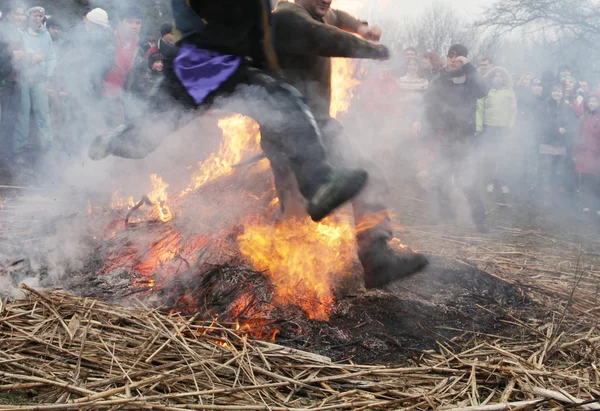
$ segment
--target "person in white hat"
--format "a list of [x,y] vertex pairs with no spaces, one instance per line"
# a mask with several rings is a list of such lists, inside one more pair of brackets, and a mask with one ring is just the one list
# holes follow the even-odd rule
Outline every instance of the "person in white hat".
[[85,18],[86,24],[86,28],[89,30],[96,30],[100,28],[105,29],[111,27],[108,19],[108,15],[106,11],[100,8],[95,8],[86,14]]

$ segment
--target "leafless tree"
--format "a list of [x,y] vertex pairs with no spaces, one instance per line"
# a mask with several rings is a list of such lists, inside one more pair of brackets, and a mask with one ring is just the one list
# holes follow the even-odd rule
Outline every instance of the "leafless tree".
[[475,24],[480,27],[494,27],[499,35],[506,34],[520,28],[525,29],[532,33],[543,33],[547,36],[552,36],[554,40],[565,39],[571,39],[596,49],[600,47],[598,43],[600,36],[600,8],[597,0],[498,0],[484,11],[484,17]]
[[[401,53],[403,49],[409,46],[417,48],[420,52],[431,51],[443,55],[452,44],[457,43],[463,44],[469,48],[473,57],[493,54],[496,46],[496,38],[488,35],[485,26],[475,26],[472,22],[465,19],[450,5],[439,2],[435,2],[416,17],[405,17],[399,20],[385,19],[378,22],[384,30],[385,44],[389,45],[396,53]],[[385,14],[380,11],[379,15]]]

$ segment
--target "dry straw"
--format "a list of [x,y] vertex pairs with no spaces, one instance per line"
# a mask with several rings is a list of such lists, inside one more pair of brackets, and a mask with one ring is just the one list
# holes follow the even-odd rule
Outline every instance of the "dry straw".
[[599,332],[594,329],[570,329],[568,335],[558,330],[558,321],[534,326],[516,321],[521,330],[520,337],[476,336],[464,352],[455,352],[448,346],[440,344],[438,352],[425,353],[414,365],[398,368],[334,363],[326,357],[250,339],[227,326],[167,314],[140,306],[135,308],[112,305],[101,301],[73,296],[57,291],[40,292],[24,287],[24,299],[3,302],[0,308],[0,400],[7,392],[36,393],[30,405],[0,405],[0,410],[141,410],[339,410],[444,409],[477,411],[569,408],[589,410],[600,409]]

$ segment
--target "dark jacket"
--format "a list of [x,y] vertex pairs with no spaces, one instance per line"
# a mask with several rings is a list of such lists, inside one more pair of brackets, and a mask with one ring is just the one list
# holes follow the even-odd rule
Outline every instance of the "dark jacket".
[[4,81],[7,78],[11,75],[13,70],[12,61],[12,53],[7,43],[3,41],[0,41],[0,82]]
[[175,45],[171,45],[166,42],[165,42],[162,38],[158,40],[157,49],[158,47],[158,52],[167,60],[174,60],[177,55],[178,51],[178,49]]
[[133,69],[138,70],[135,74],[135,80],[132,86],[131,92],[135,96],[140,99],[144,100],[150,97],[152,91],[155,86],[162,77],[164,73],[155,71],[148,67],[146,63],[145,65],[140,65]]
[[[19,50],[24,52],[24,44],[22,34],[18,27],[11,22],[2,20],[4,21],[0,21],[0,38],[7,44],[7,52],[12,56],[13,52]],[[16,81],[18,73],[23,66],[23,62],[19,63],[13,60],[13,68],[12,73],[3,79],[7,81]]]
[[294,3],[282,2],[277,7],[273,15],[273,22],[275,30],[275,47],[284,78],[304,95],[317,119],[328,118],[331,99],[331,57],[370,58],[380,58],[387,57],[387,48],[362,39],[348,32],[356,32],[362,22],[342,11],[331,9],[324,19],[312,15],[302,6]]
[[[576,116],[572,107],[564,100],[557,103],[554,99],[548,98],[545,104],[540,111],[540,115],[537,122],[540,126],[540,143],[554,146],[571,148],[573,140],[573,136],[576,130],[577,122]],[[560,128],[565,128],[567,134],[561,134],[559,131]]]
[[483,78],[473,65],[467,63],[459,72],[452,72],[444,69],[432,80],[424,97],[426,120],[434,135],[445,137],[462,138],[473,136],[476,131],[476,110],[477,100],[487,96],[488,90]]
[[175,34],[179,41],[193,44],[202,48],[213,50],[224,53],[250,58],[254,66],[265,69],[277,70],[278,66],[273,47],[270,24],[270,12],[271,8],[269,0],[172,0],[172,7],[175,20]]

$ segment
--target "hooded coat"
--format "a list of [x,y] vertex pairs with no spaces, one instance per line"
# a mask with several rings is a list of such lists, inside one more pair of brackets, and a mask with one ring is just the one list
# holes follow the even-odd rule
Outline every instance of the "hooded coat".
[[[588,107],[589,96],[585,102],[585,113],[578,124],[575,142],[574,153],[577,173],[590,174],[600,176],[600,107],[591,112]],[[600,100],[600,93],[594,93],[589,97],[595,97]]]
[[499,88],[491,87],[486,97],[479,99],[477,103],[476,120],[476,126],[478,132],[482,131],[484,127],[496,127],[513,128],[516,122],[517,114],[517,101],[515,93],[512,87],[512,81],[507,70],[500,67],[495,67],[483,77],[486,83],[491,86],[495,74],[499,71],[503,74],[505,85]]

